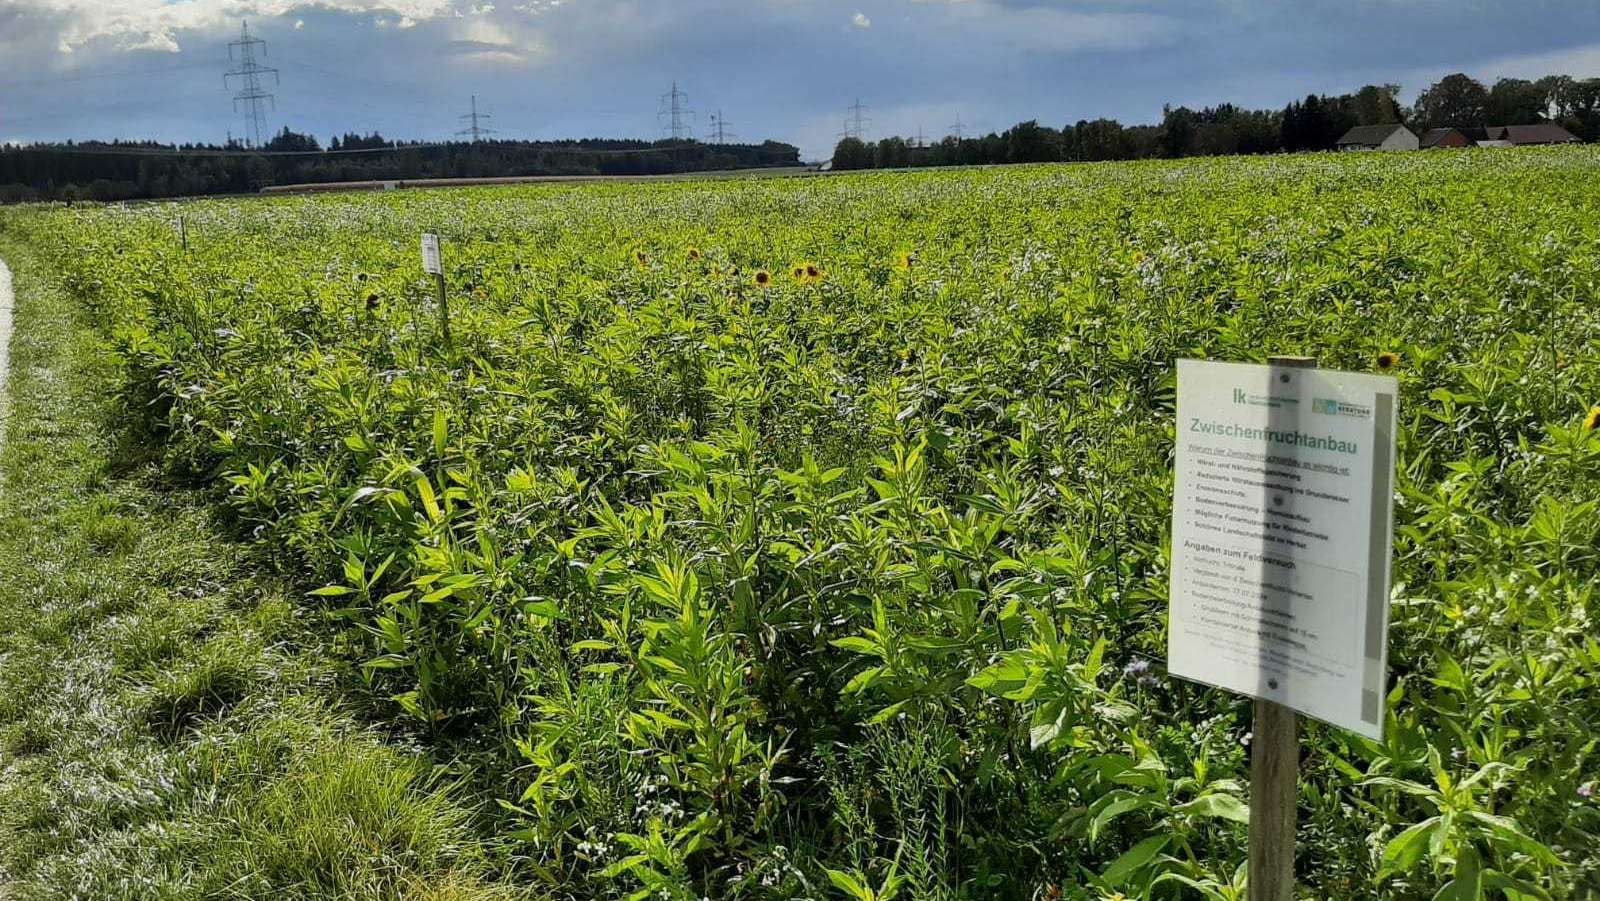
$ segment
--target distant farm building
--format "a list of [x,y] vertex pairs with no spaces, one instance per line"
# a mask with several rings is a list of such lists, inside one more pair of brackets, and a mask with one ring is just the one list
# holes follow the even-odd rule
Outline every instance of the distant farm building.
[[1433,128],[1424,133],[1420,140],[1421,149],[1444,148],[1460,148],[1470,146],[1474,143],[1462,130],[1455,128]]
[[1337,141],[1338,150],[1418,150],[1420,145],[1417,135],[1403,124],[1356,126]]
[[1580,139],[1561,126],[1554,123],[1542,123],[1529,125],[1492,126],[1487,129],[1487,140],[1479,143],[1485,146],[1524,146],[1575,143],[1581,143]]

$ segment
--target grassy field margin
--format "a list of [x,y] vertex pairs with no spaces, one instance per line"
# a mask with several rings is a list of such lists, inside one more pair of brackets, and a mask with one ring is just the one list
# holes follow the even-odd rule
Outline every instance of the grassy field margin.
[[8,429],[0,464],[0,841],[0,899],[380,898],[469,899],[513,897],[493,883],[471,810],[438,778],[426,757],[361,727],[350,712],[330,700],[340,674],[280,586],[258,575],[238,545],[223,538],[202,497],[162,485],[120,445],[113,424],[115,369],[81,305],[62,290],[40,257],[0,232],[0,254],[12,267],[16,296]]

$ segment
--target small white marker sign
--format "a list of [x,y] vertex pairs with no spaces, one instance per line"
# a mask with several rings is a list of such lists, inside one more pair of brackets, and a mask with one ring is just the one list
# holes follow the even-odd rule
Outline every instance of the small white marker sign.
[[421,244],[422,266],[426,272],[437,275],[443,274],[438,235],[431,233],[424,233],[421,237]]
[[1384,719],[1397,383],[1393,377],[1316,369],[1180,360],[1168,647],[1170,674],[1274,702],[1374,739],[1381,739]]

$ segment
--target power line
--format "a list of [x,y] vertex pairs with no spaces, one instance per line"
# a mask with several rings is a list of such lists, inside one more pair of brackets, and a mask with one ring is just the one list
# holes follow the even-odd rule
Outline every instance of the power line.
[[721,109],[711,115],[711,127],[709,139],[718,144],[725,144],[729,138],[738,137],[734,132],[727,130],[727,124]]
[[469,121],[469,126],[455,133],[460,136],[470,135],[471,141],[476,142],[480,141],[483,134],[495,134],[495,129],[479,126],[480,119],[485,120],[492,118],[490,114],[484,114],[477,111],[475,95],[471,95],[471,112],[457,118]]
[[958,141],[964,138],[964,126],[958,111],[955,123],[951,127],[951,133]]
[[[350,154],[392,153],[452,146],[451,142],[420,142],[416,143],[396,143],[386,147],[330,150],[284,151],[234,150],[207,148],[190,149],[143,147],[118,148],[107,146],[100,147],[66,146],[54,144],[38,144],[7,147],[0,145],[0,151],[21,153],[32,152],[47,152],[53,154],[111,156],[196,157],[231,157],[254,156],[286,157],[327,156]],[[553,142],[521,142],[534,149],[554,154],[569,153],[590,156],[611,156],[668,153],[678,153],[681,147],[586,148],[573,143]]]
[[860,139],[864,138],[866,125],[871,121],[863,115],[866,109],[858,97],[854,103],[848,108],[852,115],[845,120],[842,137]]
[[661,96],[661,108],[658,114],[658,120],[667,119],[667,129],[672,140],[685,140],[691,137],[690,122],[694,114],[687,107],[688,95],[678,89],[677,82],[673,81],[670,92]]
[[263,102],[270,102],[275,112],[275,95],[265,91],[262,84],[263,76],[270,74],[275,85],[279,83],[278,69],[257,64],[255,54],[258,47],[262,56],[266,57],[266,42],[258,38],[250,37],[247,22],[242,25],[240,39],[229,44],[229,60],[233,61],[235,48],[239,50],[239,68],[224,74],[224,86],[228,87],[228,78],[241,78],[241,88],[233,97],[235,113],[239,111],[241,101],[247,113],[247,121],[254,146],[262,146],[262,133],[266,130]]
[[[16,146],[4,149],[14,152],[43,152],[55,155],[182,157],[232,157],[255,156],[285,157],[329,156],[394,152],[416,149],[425,149],[449,146],[446,142],[396,144],[384,147],[334,150],[266,151],[257,149],[177,148],[137,147],[118,148],[109,146],[92,147],[76,146],[69,147],[56,144],[37,144]],[[231,129],[227,139],[232,143]]]

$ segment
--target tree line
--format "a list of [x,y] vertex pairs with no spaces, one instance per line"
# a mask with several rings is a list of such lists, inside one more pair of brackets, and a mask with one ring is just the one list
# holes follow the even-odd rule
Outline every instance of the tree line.
[[934,144],[921,144],[896,135],[872,143],[848,136],[837,144],[832,161],[833,169],[854,169],[1072,161],[1093,161],[1328,150],[1353,126],[1400,123],[1420,133],[1433,127],[1458,127],[1469,131],[1491,125],[1517,125],[1556,122],[1584,141],[1600,141],[1600,79],[1553,75],[1535,80],[1503,78],[1489,87],[1465,74],[1455,73],[1426,88],[1409,109],[1399,104],[1400,85],[1367,85],[1353,93],[1334,96],[1310,95],[1279,110],[1249,110],[1229,103],[1197,110],[1182,106],[1165,106],[1159,125],[1126,125],[1114,119],[1080,120],[1057,129],[1029,120],[999,133],[970,138],[949,136]]
[[433,144],[396,142],[377,134],[348,133],[333,137],[325,150],[317,138],[285,129],[257,150],[233,143],[166,145],[149,142],[94,142],[0,146],[0,202],[51,200],[105,201],[252,192],[269,185],[375,180],[542,175],[646,175],[799,165],[799,148],[772,140],[759,144],[706,144],[695,141],[591,139],[535,142],[503,140]]

